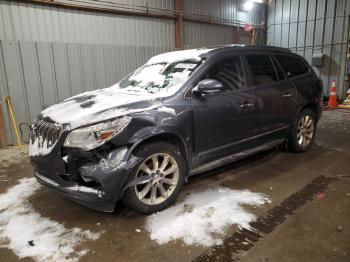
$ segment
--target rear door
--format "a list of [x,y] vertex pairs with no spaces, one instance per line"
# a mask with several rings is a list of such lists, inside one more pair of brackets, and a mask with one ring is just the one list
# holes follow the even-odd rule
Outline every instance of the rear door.
[[274,60],[272,56],[264,54],[252,55],[246,55],[246,61],[247,71],[250,77],[249,85],[253,90],[257,99],[257,111],[255,117],[255,134],[258,138],[260,143],[264,143],[287,136],[291,124],[293,120],[296,104],[296,92],[295,88],[285,76],[282,71]]

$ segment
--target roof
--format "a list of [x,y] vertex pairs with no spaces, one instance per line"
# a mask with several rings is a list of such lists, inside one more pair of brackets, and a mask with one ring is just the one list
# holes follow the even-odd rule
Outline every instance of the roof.
[[227,50],[231,50],[229,49],[235,50],[239,49],[248,50],[253,50],[274,51],[291,53],[291,52],[289,49],[280,47],[273,46],[257,45],[243,45],[234,44],[230,45],[226,45],[210,47],[211,51],[207,53],[214,53],[218,51]]

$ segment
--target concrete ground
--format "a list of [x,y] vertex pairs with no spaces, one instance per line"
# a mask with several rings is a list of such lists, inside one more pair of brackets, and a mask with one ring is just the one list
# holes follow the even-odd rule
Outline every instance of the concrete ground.
[[[265,193],[272,202],[256,208],[250,208],[252,213],[259,215],[279,203],[318,176],[335,176],[339,179],[332,183],[324,193],[323,198],[316,198],[299,209],[271,233],[266,235],[248,252],[239,254],[239,261],[350,261],[350,120],[350,111],[332,111],[323,113],[315,143],[310,151],[302,154],[295,154],[275,149],[191,179],[179,197],[179,202],[188,194],[218,185],[238,190],[247,189],[253,192]],[[80,247],[89,250],[80,260],[89,261],[190,261],[205,251],[207,247],[186,245],[180,240],[161,245],[152,240],[144,228],[146,217],[132,212],[123,207],[114,214],[101,213],[85,208],[66,199],[46,188],[41,188],[29,200],[34,210],[42,216],[62,224],[67,228],[77,227],[102,233],[99,239],[83,242]],[[21,177],[32,177],[32,170],[25,152],[14,148],[0,150],[0,194],[5,193],[9,187],[16,185]],[[10,248],[0,248],[0,261],[19,261],[18,257]],[[234,226],[227,229],[227,233],[232,232]],[[0,246],[7,241],[0,238]],[[33,261],[28,257],[22,261]]]

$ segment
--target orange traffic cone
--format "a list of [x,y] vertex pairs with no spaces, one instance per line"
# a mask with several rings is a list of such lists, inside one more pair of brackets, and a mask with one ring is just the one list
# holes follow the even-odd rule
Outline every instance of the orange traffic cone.
[[336,85],[335,80],[332,80],[332,84],[330,90],[330,95],[328,103],[328,107],[332,109],[336,108],[337,106],[336,88]]

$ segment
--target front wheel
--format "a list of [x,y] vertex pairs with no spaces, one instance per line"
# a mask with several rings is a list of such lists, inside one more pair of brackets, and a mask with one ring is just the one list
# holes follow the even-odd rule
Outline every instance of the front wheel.
[[315,135],[316,131],[316,115],[311,109],[305,109],[300,112],[293,125],[288,142],[288,148],[293,152],[304,152],[308,150],[311,146],[314,140]]
[[157,212],[165,208],[174,202],[184,183],[186,168],[185,162],[180,152],[177,147],[171,144],[163,142],[156,142],[158,143],[147,144],[138,149],[135,154],[142,159],[137,166],[133,175],[131,185],[126,191],[124,197],[124,202],[131,208],[140,213],[152,213]]

